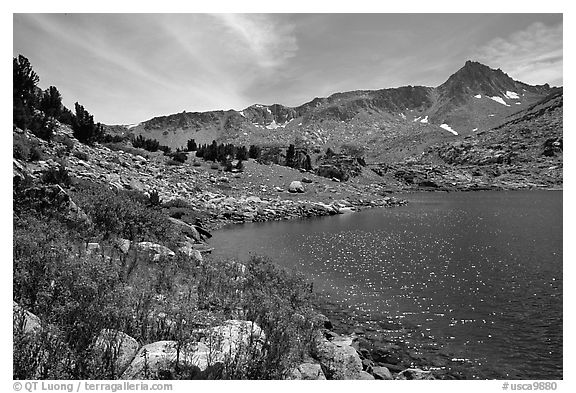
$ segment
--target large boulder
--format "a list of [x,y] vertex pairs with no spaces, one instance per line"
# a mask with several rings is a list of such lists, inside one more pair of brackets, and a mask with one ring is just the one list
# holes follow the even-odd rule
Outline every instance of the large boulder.
[[393,377],[389,369],[385,367],[379,366],[373,366],[372,369],[372,375],[376,378],[374,379],[387,380],[391,380],[394,378]]
[[181,232],[190,237],[194,240],[194,241],[199,242],[202,240],[200,234],[197,229],[193,226],[186,223],[185,222],[175,218],[171,217],[167,218],[174,224],[176,225]]
[[257,324],[250,321],[236,320],[227,320],[223,325],[212,328],[208,331],[204,342],[213,350],[214,354],[213,359],[216,361],[223,361],[234,358],[243,351],[252,348],[260,350],[265,340],[265,335],[263,331]]
[[152,257],[152,260],[155,262],[159,261],[162,258],[170,258],[175,256],[174,252],[168,248],[159,244],[154,243],[150,242],[140,242],[136,244],[136,249],[138,252],[145,253]]
[[129,240],[121,238],[117,238],[113,240],[113,245],[120,251],[124,254],[128,253],[131,247],[132,242]]
[[303,184],[299,181],[292,181],[289,186],[288,191],[291,193],[304,193],[305,191]]
[[362,362],[357,352],[352,346],[348,345],[352,340],[348,340],[344,337],[340,339],[335,343],[326,339],[323,335],[319,334],[315,337],[312,354],[320,363],[323,369],[327,379],[348,380],[352,380],[361,379],[365,377],[362,373],[363,369]]
[[197,367],[200,371],[204,371],[208,366],[207,357],[210,351],[204,343],[179,344],[177,341],[159,341],[144,346],[138,351],[130,364],[122,374],[120,379],[173,379],[177,368],[182,370]]
[[203,262],[203,258],[199,250],[195,249],[191,244],[185,244],[177,249],[178,252],[188,257],[194,261],[198,263],[202,263]]
[[13,322],[15,331],[21,327],[22,331],[26,334],[33,334],[38,333],[42,331],[42,327],[40,319],[35,315],[29,311],[25,310],[17,303],[13,300]]
[[114,376],[120,376],[130,364],[134,358],[139,348],[138,342],[130,336],[120,331],[109,329],[103,329],[96,339],[92,348],[94,356],[100,363],[113,362],[107,366],[113,366]]
[[242,357],[249,352],[253,353],[261,349],[265,339],[264,333],[258,325],[250,321],[228,320],[223,325],[200,331],[204,336],[200,341],[181,344],[175,341],[161,341],[146,345],[140,349],[128,367],[121,376],[122,379],[142,379],[175,378],[176,368],[181,371],[187,370],[188,374],[200,378],[206,378],[210,372],[217,368],[219,364],[231,362]]

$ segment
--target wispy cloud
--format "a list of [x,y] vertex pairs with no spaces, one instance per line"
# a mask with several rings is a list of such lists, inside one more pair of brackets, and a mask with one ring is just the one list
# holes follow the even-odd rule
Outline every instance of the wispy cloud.
[[228,48],[233,51],[236,57],[242,57],[249,55],[254,62],[259,66],[263,68],[274,68],[280,66],[288,59],[294,56],[298,48],[297,42],[294,32],[294,25],[283,21],[281,24],[273,15],[247,14],[212,14],[213,17],[221,23],[224,27],[230,31],[230,38],[232,45]]
[[499,67],[516,79],[529,83],[541,84],[545,83],[562,84],[563,44],[563,23],[552,26],[548,26],[542,23],[536,22],[525,29],[514,33],[507,38],[495,38],[475,51],[477,59],[493,67]]

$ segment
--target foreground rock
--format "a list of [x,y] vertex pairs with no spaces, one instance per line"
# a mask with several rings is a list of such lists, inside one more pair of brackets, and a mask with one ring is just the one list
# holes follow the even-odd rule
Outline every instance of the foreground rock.
[[386,380],[390,380],[394,379],[389,369],[385,367],[379,366],[376,366],[372,367],[372,375],[376,378],[374,379]]
[[121,376],[122,379],[171,379],[184,372],[188,377],[201,378],[206,378],[212,373],[219,369],[220,364],[243,358],[249,351],[253,353],[261,349],[265,339],[264,333],[258,325],[249,321],[229,320],[222,325],[198,332],[203,336],[198,342],[180,343],[176,341],[160,341],[143,346],[138,352],[128,367]]
[[431,371],[425,371],[420,369],[412,368],[404,370],[397,375],[397,379],[406,380],[433,380],[435,379]]
[[[206,357],[207,348],[201,344],[182,346],[176,341],[159,341],[144,346],[139,350],[131,363],[121,376],[121,379],[172,379],[175,375],[177,368],[182,368],[196,366],[201,370],[205,370],[207,366]],[[198,354],[197,358],[193,355]]]
[[345,338],[334,342],[327,339],[320,333],[315,339],[314,347],[312,351],[312,356],[318,360],[321,365],[325,375],[329,379],[348,380],[363,379],[367,377],[363,374],[362,362],[356,350],[350,345],[353,340]]
[[40,318],[28,311],[23,309],[19,304],[13,301],[13,322],[15,326],[15,330],[21,328],[21,331],[25,334],[33,334],[40,333],[42,329]]
[[325,376],[320,365],[316,363],[302,363],[292,371],[288,377],[288,379],[301,380],[326,380]]
[[151,256],[153,261],[156,262],[163,258],[170,258],[175,256],[174,252],[168,248],[164,246],[150,242],[140,242],[135,245],[136,251],[147,254]]
[[291,193],[304,193],[305,191],[303,184],[299,181],[292,181],[289,186],[288,191]]
[[[93,348],[93,355],[104,365],[111,368],[115,376],[120,376],[130,364],[134,358],[139,348],[138,342],[130,336],[120,331],[109,329],[103,329],[96,339]],[[112,362],[111,365],[106,363]]]

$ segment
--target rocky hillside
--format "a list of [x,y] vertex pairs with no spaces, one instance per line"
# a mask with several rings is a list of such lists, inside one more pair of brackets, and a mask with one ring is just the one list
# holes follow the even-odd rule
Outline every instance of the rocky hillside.
[[408,158],[402,162],[374,165],[373,169],[382,176],[384,181],[392,187],[458,190],[493,189],[550,188],[561,188],[563,183],[563,92],[560,88],[540,101],[519,112],[507,117],[503,124],[457,141],[436,144],[426,149],[421,155]]
[[[195,159],[192,152],[189,159],[180,165],[160,152],[152,153],[125,145],[108,144],[115,150],[100,144],[90,146],[77,142],[68,126],[61,125],[50,143],[17,129],[13,136],[15,141],[14,178],[19,181],[25,177],[40,178],[45,171],[57,170],[63,162],[69,175],[76,178],[100,183],[117,190],[133,190],[147,196],[155,192],[163,203],[183,204],[190,207],[187,216],[191,223],[199,223],[208,228],[215,228],[225,224],[252,221],[263,221],[334,214],[360,209],[364,207],[393,205],[401,202],[384,195],[381,187],[373,181],[377,176],[368,176],[353,182],[342,183],[301,170],[296,170],[285,166],[260,164],[253,160],[245,161],[243,171],[225,172],[220,165]],[[39,157],[31,161],[21,152],[28,146],[33,146]]]
[[116,133],[139,135],[159,140],[161,144],[177,147],[185,146],[187,140],[194,138],[199,143],[209,143],[214,140],[242,145],[258,144],[263,145],[275,144],[285,146],[291,143],[312,148],[337,148],[344,144],[352,143],[366,148],[368,160],[378,161],[384,159],[397,160],[411,154],[419,154],[432,145],[439,142],[457,140],[463,136],[472,135],[502,124],[507,116],[527,108],[555,90],[548,85],[533,86],[514,80],[500,70],[495,70],[476,62],[467,61],[464,66],[438,87],[409,86],[387,89],[338,93],[326,98],[317,98],[298,107],[287,107],[279,104],[269,105],[255,104],[241,111],[184,112],[155,118],[128,127],[117,127]]

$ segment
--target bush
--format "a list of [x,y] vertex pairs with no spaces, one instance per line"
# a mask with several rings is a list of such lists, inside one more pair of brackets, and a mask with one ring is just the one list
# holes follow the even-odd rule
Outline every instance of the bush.
[[77,184],[73,198],[76,202],[91,218],[99,237],[106,239],[114,237],[120,237],[136,241],[149,241],[175,247],[180,240],[181,236],[167,218],[160,212],[147,206],[150,200],[141,193],[136,191],[131,192],[121,191],[115,192],[103,185],[92,183]]
[[[28,334],[23,331],[22,315],[14,314],[14,350],[13,377],[19,379],[118,379],[110,361],[93,351],[92,344],[102,328],[121,330],[142,342],[162,340],[181,340],[192,335],[193,324],[180,323],[184,321],[201,321],[203,317],[195,314],[196,298],[191,291],[191,280],[194,276],[189,262],[181,259],[152,261],[147,257],[133,253],[126,255],[114,253],[110,246],[102,242],[103,254],[88,255],[82,251],[84,246],[66,226],[54,219],[28,214],[14,217],[14,300],[40,318],[45,329],[36,334]],[[159,310],[165,311],[164,318],[158,319]],[[174,325],[169,321],[180,321]]]
[[13,134],[13,156],[14,158],[26,161],[37,161],[42,160],[44,155],[40,146],[39,146],[38,142],[28,138],[24,135],[17,134]]
[[54,132],[57,126],[55,119],[47,116],[40,112],[36,112],[32,117],[29,125],[28,126],[29,130],[35,135],[40,138],[49,141],[52,137]]
[[67,152],[70,153],[74,147],[74,141],[70,138],[68,136],[62,135],[55,135],[52,140],[55,142],[62,144],[65,146]]
[[89,159],[89,157],[87,153],[79,151],[75,151],[73,154],[75,157],[79,159],[84,161],[88,161]]
[[32,161],[39,161],[43,159],[44,155],[42,151],[39,146],[32,146],[30,151],[29,160]]
[[187,154],[183,152],[178,152],[170,154],[170,157],[175,161],[179,163],[184,163],[188,158]]
[[43,172],[42,177],[42,182],[49,184],[58,184],[64,187],[69,187],[71,184],[71,179],[69,175],[68,171],[63,163],[60,163],[57,168],[51,168]]
[[154,190],[150,192],[148,201],[150,206],[155,207],[160,206],[162,203],[159,194],[156,190]]
[[176,198],[169,201],[163,204],[164,209],[165,208],[173,208],[171,207],[178,208],[192,208],[193,206],[189,202],[185,200],[180,198]]
[[[296,364],[301,361],[310,348],[314,331],[311,286],[299,275],[292,274],[261,257],[251,257],[246,267],[246,274],[242,274],[238,264],[234,262],[219,262],[203,266],[199,272],[198,299],[200,308],[224,310],[226,318],[239,311],[243,319],[256,322],[266,333],[267,342],[262,353],[248,350],[249,357],[245,359],[235,359],[224,367],[223,379],[283,379]],[[241,367],[234,367],[234,361],[241,361]]]
[[155,152],[159,149],[160,145],[159,141],[152,139],[144,138],[143,136],[139,135],[133,140],[132,141],[132,145],[136,148],[142,148],[151,152]]

